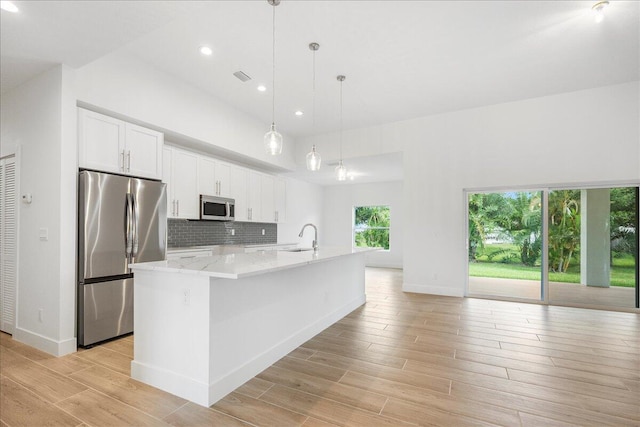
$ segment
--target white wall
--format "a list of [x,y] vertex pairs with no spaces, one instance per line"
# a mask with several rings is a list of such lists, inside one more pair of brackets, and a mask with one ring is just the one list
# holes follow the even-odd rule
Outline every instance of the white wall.
[[465,217],[466,201],[463,196],[463,188],[550,185],[556,183],[590,183],[640,180],[640,167],[638,160],[639,140],[637,82],[486,107],[398,123],[398,135],[405,144],[405,190],[406,234],[404,277],[404,289],[447,295],[464,295],[466,254]]
[[[640,183],[640,129],[639,86],[638,81],[622,84],[420,118],[345,132],[345,158],[384,153],[394,149],[404,150],[404,248],[403,259],[405,290],[446,295],[463,296],[466,277],[465,199],[462,190],[496,187],[551,185],[557,183]],[[303,139],[298,144],[308,146],[312,139]]]
[[252,158],[262,162],[289,170],[295,169],[294,154],[295,140],[283,133],[284,145],[282,155],[272,156],[263,151],[263,137],[270,125],[231,107],[195,87],[185,83],[168,74],[159,71],[147,64],[122,53],[112,53],[77,70],[77,96],[78,100],[96,107],[123,115],[162,130],[169,130],[188,138]]
[[307,223],[312,223],[318,227],[318,235],[319,245],[325,244],[324,231],[324,224],[322,220],[323,191],[321,186],[290,178],[286,178],[287,189],[286,200],[287,207],[286,222],[278,225],[278,234],[277,239],[278,243],[296,243],[304,247],[311,247],[314,235],[313,229],[309,228],[306,230],[302,238],[298,237],[303,225]]
[[[57,66],[22,85],[4,94],[1,101],[2,144],[16,145],[20,146],[20,194],[31,193],[34,199],[31,204],[19,203],[18,282],[15,338],[55,355],[60,355],[75,351],[76,343],[74,336],[75,310],[75,142],[75,102],[63,95],[72,84],[73,76],[67,67]],[[48,230],[48,240],[40,240],[40,229]]]
[[390,206],[391,221],[390,234],[390,251],[380,251],[366,254],[366,262],[367,266],[402,268],[403,262],[403,245],[404,235],[403,224],[404,220],[403,205],[403,183],[398,181],[367,184],[352,184],[327,186],[324,190],[324,203],[323,216],[324,228],[323,232],[324,240],[328,245],[351,246],[353,231],[353,207],[358,206],[370,206],[385,205]]

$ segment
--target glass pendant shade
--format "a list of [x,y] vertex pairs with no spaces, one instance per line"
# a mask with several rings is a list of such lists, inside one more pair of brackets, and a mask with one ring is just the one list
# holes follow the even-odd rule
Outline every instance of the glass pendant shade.
[[340,160],[338,165],[335,170],[336,174],[336,179],[339,181],[345,181],[347,178],[347,170],[342,161],[343,160]]
[[309,152],[306,156],[306,166],[309,171],[317,171],[320,169],[321,163],[321,158],[320,154],[316,152],[316,146],[314,145],[313,144],[311,152]]
[[283,139],[281,134],[277,132],[275,127],[275,123],[272,123],[271,126],[270,131],[264,135],[264,146],[267,153],[273,155],[278,155],[282,153],[283,143]]

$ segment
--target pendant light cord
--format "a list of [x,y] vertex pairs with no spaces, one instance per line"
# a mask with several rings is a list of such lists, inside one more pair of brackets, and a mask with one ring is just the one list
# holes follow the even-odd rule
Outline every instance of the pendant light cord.
[[343,132],[343,91],[342,93],[343,87],[343,80],[340,80],[340,161],[342,164],[342,159],[343,155],[342,154]]
[[315,128],[316,122],[315,124],[316,98],[316,64],[315,66],[316,60],[316,50],[318,49],[314,49],[313,52],[313,71],[312,94],[312,99],[313,97],[312,104],[312,132],[315,136]]
[[273,22],[272,29],[272,124],[275,124],[275,52],[276,44],[275,40],[276,30],[275,31],[276,23],[276,4],[274,4],[273,7],[272,24]]

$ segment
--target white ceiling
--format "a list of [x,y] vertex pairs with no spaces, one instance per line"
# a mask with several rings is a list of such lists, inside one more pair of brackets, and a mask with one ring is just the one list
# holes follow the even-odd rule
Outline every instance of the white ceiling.
[[[285,0],[276,8],[276,121],[279,130],[294,137],[334,131],[339,128],[339,86],[335,76],[344,73],[344,129],[356,128],[439,113],[636,80],[640,79],[640,2],[611,0],[604,22],[596,24],[590,9],[594,1],[319,1]],[[248,1],[14,1],[21,10],[17,15],[1,11],[1,87],[2,93],[59,62],[77,68],[118,49],[190,83],[265,122],[271,122],[271,7],[266,0]],[[312,54],[307,45],[317,41],[321,46],[316,55],[316,104],[315,127],[312,116]],[[198,46],[208,43],[215,52],[210,58],[199,55]],[[231,74],[241,69],[254,79],[244,84]],[[267,84],[267,93],[256,91],[257,84]],[[298,108],[306,113],[301,118],[293,115]]]

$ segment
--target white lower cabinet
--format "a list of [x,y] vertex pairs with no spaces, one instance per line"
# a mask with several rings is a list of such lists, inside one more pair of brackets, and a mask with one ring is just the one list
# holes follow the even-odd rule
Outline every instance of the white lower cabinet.
[[167,196],[168,205],[167,214],[168,218],[199,219],[198,165],[198,155],[185,151],[173,148],[165,148],[164,156],[169,160],[165,159],[165,168],[169,166],[169,173],[164,173],[164,180],[167,184],[168,191]]

